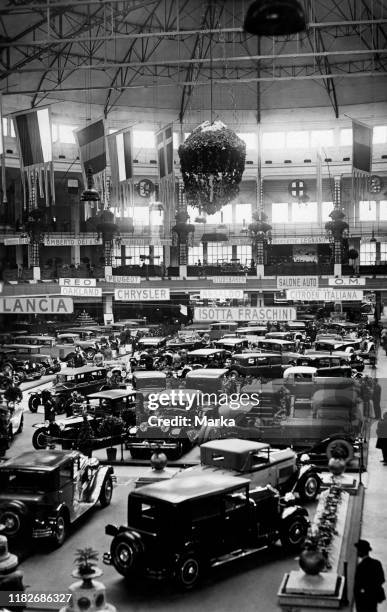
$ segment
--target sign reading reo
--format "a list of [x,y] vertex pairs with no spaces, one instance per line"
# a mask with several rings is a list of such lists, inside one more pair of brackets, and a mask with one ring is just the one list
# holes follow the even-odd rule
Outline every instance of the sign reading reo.
[[116,301],[123,301],[127,302],[136,301],[142,302],[143,301],[170,301],[170,292],[169,288],[149,288],[145,289],[129,288],[120,288],[114,290],[114,296]]
[[277,276],[277,289],[300,288],[318,288],[319,276]]
[[200,308],[194,308],[194,320],[204,322],[227,321],[255,321],[259,322],[264,321],[291,321],[296,319],[296,309],[291,307],[261,307],[219,308],[204,307]]
[[361,286],[366,286],[366,278],[348,277],[330,277],[328,280],[328,285],[337,287],[348,286],[354,286],[352,287]]
[[102,244],[102,238],[51,238],[45,237],[43,242],[45,246],[76,246],[93,245]]
[[208,279],[213,281],[211,282],[216,283],[226,283],[230,284],[234,283],[239,284],[246,284],[246,277],[244,276],[209,276]]
[[141,280],[141,277],[137,276],[105,276],[105,281],[109,283],[126,284],[139,284]]
[[60,286],[83,287],[95,287],[96,285],[96,279],[86,278],[59,278],[59,284]]
[[17,314],[69,314],[73,313],[73,300],[70,298],[43,296],[37,297],[24,297],[20,298],[12,297],[0,297],[0,313]]
[[71,296],[78,297],[102,297],[102,288],[83,286],[78,287],[70,286],[61,286],[61,295]]
[[295,301],[307,301],[330,302],[355,301],[362,301],[363,297],[363,291],[351,289],[337,289],[322,288],[318,289],[290,289],[286,290],[286,296],[288,300]]
[[243,299],[244,293],[242,289],[222,289],[217,290],[209,289],[200,290],[200,299]]

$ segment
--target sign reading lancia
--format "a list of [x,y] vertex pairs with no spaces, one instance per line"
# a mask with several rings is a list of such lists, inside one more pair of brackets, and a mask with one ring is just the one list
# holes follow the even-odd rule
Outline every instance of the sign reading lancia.
[[252,307],[230,308],[219,308],[203,307],[201,308],[194,308],[194,320],[204,322],[229,321],[255,321],[259,322],[272,321],[291,321],[296,319],[296,309],[289,307]]
[[145,301],[170,301],[170,292],[169,288],[149,288],[145,289],[131,288],[119,288],[114,290],[114,296],[116,301],[122,301],[129,302],[136,301],[140,302]]
[[306,301],[329,302],[356,301],[363,301],[363,291],[352,289],[321,288],[319,289],[286,289],[286,298],[291,301]]
[[79,287],[69,286],[61,286],[61,295],[71,296],[78,297],[102,297],[102,288],[83,286]]
[[282,290],[290,288],[318,288],[319,280],[319,276],[277,276],[277,289]]
[[39,297],[0,297],[0,312],[6,314],[69,314],[73,313],[73,300],[68,297],[37,296]]
[[96,285],[96,279],[88,278],[59,278],[59,284],[60,286],[83,287],[95,287]]
[[329,277],[328,282],[329,286],[341,287],[344,286],[351,286],[355,287],[360,286],[366,286],[366,279],[358,277]]

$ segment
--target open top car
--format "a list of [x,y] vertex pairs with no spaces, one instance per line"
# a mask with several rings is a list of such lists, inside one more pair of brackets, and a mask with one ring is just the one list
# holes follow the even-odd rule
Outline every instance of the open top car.
[[109,466],[101,466],[96,458],[89,459],[77,451],[67,452],[56,450],[25,452],[0,464],[0,524],[5,526],[3,532],[10,542],[34,539],[49,538],[57,546],[62,545],[66,538],[70,525],[87,512],[99,502],[103,508],[110,504],[113,490],[113,468]]
[[128,495],[128,525],[107,525],[106,533],[113,537],[109,553],[105,553],[103,562],[113,565],[123,577],[146,576],[160,578],[172,578],[177,585],[185,589],[193,588],[207,569],[256,553],[280,539],[283,546],[291,550],[299,550],[305,539],[309,523],[307,510],[295,505],[284,507],[280,501],[279,493],[270,486],[252,488],[249,479],[221,474],[201,475],[189,478],[174,478],[137,488]]
[[217,474],[233,474],[251,479],[251,486],[264,486],[269,484],[277,489],[283,494],[290,492],[296,494],[304,501],[313,501],[319,493],[322,481],[315,466],[306,463],[298,465],[297,454],[289,448],[283,449],[274,449],[267,443],[238,439],[221,439],[207,442],[200,446],[200,453],[201,465],[178,472],[177,477],[185,477],[202,474],[208,476],[212,473]]

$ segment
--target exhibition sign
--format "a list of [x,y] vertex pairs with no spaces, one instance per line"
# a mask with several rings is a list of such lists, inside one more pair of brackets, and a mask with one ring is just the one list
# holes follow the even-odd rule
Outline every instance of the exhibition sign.
[[61,286],[61,295],[79,297],[102,297],[102,288],[83,286],[78,287],[72,286]]
[[59,284],[60,286],[83,287],[95,287],[96,285],[96,279],[88,278],[59,278]]
[[114,290],[114,296],[116,301],[122,301],[129,302],[136,301],[140,302],[145,301],[170,301],[170,292],[169,288],[149,288],[145,289],[129,288],[120,288]]
[[25,245],[30,243],[30,236],[26,236],[22,237],[20,236],[18,237],[4,238],[4,245],[6,246],[19,245]]
[[43,242],[44,246],[74,246],[97,245],[102,245],[102,238],[51,238],[45,236]]
[[296,320],[296,309],[292,307],[242,307],[240,308],[203,307],[199,308],[194,308],[194,321],[207,322],[226,321],[230,322],[237,321],[289,321]]
[[363,291],[352,289],[321,288],[320,288],[318,289],[286,289],[286,298],[291,301],[306,301],[329,302],[356,301],[362,301],[363,297]]
[[330,242],[326,235],[311,235],[309,236],[282,236],[284,237],[278,236],[273,236],[271,244],[275,245],[280,244],[287,244],[291,245],[302,244],[325,244]]
[[277,276],[277,288],[282,290],[290,288],[318,288],[319,284],[319,276]]
[[208,276],[207,278],[213,282],[219,284],[223,283],[230,284],[234,283],[239,284],[246,284],[246,277],[244,276]]
[[0,313],[9,314],[69,314],[73,313],[73,300],[68,297],[37,296],[39,297],[0,297]]
[[366,278],[350,277],[330,277],[328,280],[328,285],[337,287],[348,286],[354,286],[352,287],[361,286],[366,286]]
[[200,299],[243,299],[244,293],[242,289],[225,289],[219,290],[205,289],[200,291]]
[[109,283],[126,284],[139,284],[141,280],[141,276],[106,276],[104,280]]

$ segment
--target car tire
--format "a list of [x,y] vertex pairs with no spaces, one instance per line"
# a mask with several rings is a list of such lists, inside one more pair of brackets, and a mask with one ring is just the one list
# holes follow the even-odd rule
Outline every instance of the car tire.
[[55,532],[50,539],[56,548],[58,548],[62,546],[67,537],[68,531],[68,522],[67,518],[62,511],[56,518],[55,525]]
[[32,438],[32,443],[33,447],[37,450],[46,449],[48,445],[48,432],[47,428],[43,427],[40,427],[34,431]]
[[308,522],[304,516],[293,516],[286,520],[280,531],[280,539],[283,547],[288,550],[297,550],[301,549],[307,535],[308,529]]
[[139,534],[131,532],[126,532],[124,531],[115,536],[112,541],[110,550],[111,556],[111,562],[117,571],[124,577],[130,577],[137,570],[140,563],[143,552],[143,543]]
[[297,488],[300,498],[304,502],[309,502],[314,501],[319,493],[320,489],[320,481],[316,474],[309,474],[303,479],[302,479]]
[[107,475],[104,479],[99,497],[99,501],[102,508],[109,506],[111,502],[113,491],[113,483],[111,475]]
[[35,413],[36,413],[41,403],[40,399],[38,395],[31,395],[28,401],[28,405],[30,412]]
[[24,424],[24,415],[22,415],[20,421],[18,429],[16,433],[19,434],[21,434],[23,430]]
[[201,565],[200,561],[196,555],[187,553],[181,556],[176,563],[174,571],[174,580],[178,587],[184,590],[189,590],[195,587],[199,582],[201,575]]
[[25,538],[30,529],[30,516],[27,508],[24,503],[17,500],[15,500],[0,506],[0,524],[5,525],[2,534],[4,535],[9,539]]
[[335,440],[331,440],[328,444],[326,448],[326,455],[329,460],[335,456],[335,451],[339,450],[339,451],[343,453],[343,458],[348,464],[353,458],[354,454],[354,450],[352,444],[348,441],[344,439],[337,439]]

